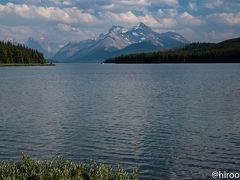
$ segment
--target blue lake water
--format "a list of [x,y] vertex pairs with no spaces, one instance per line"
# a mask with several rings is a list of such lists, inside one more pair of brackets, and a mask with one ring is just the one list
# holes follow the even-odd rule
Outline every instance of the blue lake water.
[[140,179],[160,179],[205,178],[210,177],[213,170],[239,171],[240,163],[240,64],[178,64],[172,65],[168,64],[162,65],[111,65],[89,64],[59,64],[55,67],[0,67],[0,160],[18,160],[22,152],[26,153],[41,159],[49,159],[62,155],[75,162],[80,161],[87,162],[91,159],[116,167],[119,165],[127,169],[140,168]]

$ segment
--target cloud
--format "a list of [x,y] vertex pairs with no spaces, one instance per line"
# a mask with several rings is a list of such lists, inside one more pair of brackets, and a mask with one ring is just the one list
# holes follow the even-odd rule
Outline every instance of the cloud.
[[83,29],[66,24],[60,23],[58,24],[57,25],[58,29],[61,31],[71,33],[77,32],[80,33],[85,33]]
[[238,36],[240,32],[239,28],[240,24],[240,15],[239,11],[240,5],[239,0],[205,0],[201,1],[195,0],[188,0],[184,1],[176,0],[2,0],[0,3],[0,39],[15,38],[21,41],[25,38],[32,37],[38,37],[43,36],[50,41],[64,44],[70,41],[79,41],[83,39],[93,38],[99,34],[105,32],[113,25],[122,25],[128,27],[135,25],[140,22],[143,22],[159,32],[162,32],[170,30],[182,33],[190,40],[198,40],[204,37],[209,38],[203,40],[216,41],[218,33],[221,38]]
[[81,2],[78,0],[11,0],[12,4],[13,3],[19,4],[21,1],[21,4],[36,5],[41,6],[39,5],[48,6],[71,6],[76,5],[77,2]]
[[61,24],[61,23],[57,25],[59,29],[59,30],[63,31],[68,32],[73,30],[72,26],[65,24]]
[[236,33],[231,30],[213,31],[214,30],[208,31],[194,30],[190,28],[185,28],[178,31],[178,32],[188,39],[194,42],[218,42],[229,39],[233,38],[237,36],[237,33]]
[[178,0],[151,0],[151,2],[150,0],[151,4],[163,5],[167,5],[173,7],[178,7],[179,5],[179,4]]
[[180,16],[181,23],[182,21],[185,25],[186,24],[194,26],[198,26],[204,23],[204,20],[201,19],[201,17],[196,17],[192,15],[185,11],[186,12],[183,12]]
[[192,10],[197,10],[197,4],[194,2],[189,2],[188,4],[188,8]]
[[[136,6],[150,6],[154,4],[165,5],[167,5],[173,7],[178,6],[179,4],[178,0],[23,0],[20,2],[28,4],[42,5],[51,6],[55,5],[60,6],[76,6],[80,7],[85,5],[88,4],[95,6],[102,6],[114,4],[117,5]],[[14,2],[19,2],[19,0],[14,0]]]
[[108,5],[103,5],[102,8],[108,10],[112,10],[117,7],[116,6],[115,4],[106,4]]
[[175,17],[179,14],[178,13],[177,9],[172,8],[169,8],[165,9],[160,9],[157,11],[157,15],[163,17]]
[[139,22],[142,22],[150,26],[156,26],[158,23],[156,19],[152,16],[151,15],[137,16],[131,11],[127,11],[129,12],[119,13],[107,12],[103,14],[104,17],[112,21],[120,23],[118,22],[121,22],[127,24],[135,24]]
[[174,26],[178,23],[177,22],[175,18],[163,18],[159,20],[158,25],[160,28],[169,28]]
[[23,26],[13,26],[11,27],[3,25],[0,25],[0,34],[1,40],[16,39],[17,41],[22,43],[23,42],[31,35],[35,32],[32,28]]
[[98,19],[94,16],[92,14],[86,13],[76,7],[66,8],[53,7],[33,6],[35,5],[19,4],[8,3],[5,5],[1,5],[0,3],[0,15],[15,15],[28,19],[41,19],[47,21],[55,21],[67,23],[94,23],[98,22]]
[[228,25],[233,26],[238,25],[236,26],[240,26],[240,14],[239,12],[237,13],[215,13],[208,16],[208,18],[215,20],[213,21],[218,21],[223,22]]
[[123,0],[119,1],[115,1],[115,3],[121,4],[124,5],[139,6],[147,6],[151,5],[151,2],[148,0]]
[[159,9],[157,13],[158,16],[164,16],[165,14],[163,10],[161,9]]
[[166,10],[166,15],[170,17],[176,17],[178,13],[177,9],[176,9],[170,8],[172,9],[166,9],[165,12]]
[[205,7],[209,9],[214,9],[218,7],[223,5],[224,3],[224,1],[222,0],[213,0],[215,1],[211,0],[209,0],[205,3]]
[[70,6],[75,4],[74,1],[70,0],[51,0],[49,1],[57,5],[61,5]]
[[105,3],[101,5],[104,9],[112,9],[121,6],[121,7],[124,6],[124,7],[129,9],[134,7],[134,8],[138,7],[143,8],[154,6],[167,6],[165,5],[172,7],[178,7],[179,5],[179,4],[178,0],[107,0],[109,1],[105,1]]
[[159,9],[157,12],[157,13],[156,17],[158,21],[158,27],[161,28],[169,28],[174,26],[177,25],[177,19],[176,17],[178,13],[176,9],[170,8],[166,9]]
[[204,37],[205,41],[209,41],[210,38],[213,41],[218,42],[232,38],[236,37],[236,34],[230,30],[226,30],[228,31],[217,31],[203,32],[203,39]]

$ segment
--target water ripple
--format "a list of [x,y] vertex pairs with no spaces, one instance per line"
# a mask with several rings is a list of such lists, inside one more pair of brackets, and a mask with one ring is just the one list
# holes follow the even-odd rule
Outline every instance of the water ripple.
[[209,178],[213,170],[225,170],[232,171],[239,170],[240,162],[240,108],[239,104],[240,100],[239,84],[240,80],[240,65],[236,64],[214,65],[113,65],[61,64],[53,68],[45,67],[36,67],[0,68],[0,123],[0,160],[17,159],[24,152],[43,159],[48,159],[63,155],[74,161],[82,161],[87,162],[91,159],[106,163],[115,167],[119,165],[129,170],[136,167],[140,169],[140,179],[204,179]]

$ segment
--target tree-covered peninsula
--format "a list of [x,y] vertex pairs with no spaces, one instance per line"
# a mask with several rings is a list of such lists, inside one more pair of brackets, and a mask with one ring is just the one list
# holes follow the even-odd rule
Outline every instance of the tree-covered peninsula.
[[15,45],[9,42],[0,42],[0,66],[9,65],[42,65],[46,64],[46,62],[42,53],[38,52],[37,50],[31,49],[29,48],[24,45],[20,44]]
[[235,38],[237,39],[232,39],[228,40],[218,43],[192,43],[180,49],[159,52],[141,53],[136,54],[124,55],[117,57],[105,60],[105,63],[147,63],[145,64],[152,63],[240,63],[240,38]]

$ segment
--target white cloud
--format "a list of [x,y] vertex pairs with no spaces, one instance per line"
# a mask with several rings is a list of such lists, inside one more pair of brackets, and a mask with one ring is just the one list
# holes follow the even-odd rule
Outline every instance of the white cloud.
[[165,14],[163,10],[161,9],[159,9],[157,13],[158,16],[164,16]]
[[157,15],[159,16],[170,17],[175,17],[179,14],[178,13],[177,9],[172,8],[168,8],[166,9],[160,9],[157,11]]
[[76,7],[66,8],[53,7],[33,6],[35,5],[19,4],[8,3],[5,5],[0,5],[0,16],[4,14],[7,15],[15,15],[28,19],[40,19],[48,21],[55,21],[67,23],[94,23],[98,22],[98,19],[94,16],[92,14],[86,13]]
[[131,11],[127,11],[129,12],[119,13],[107,12],[103,14],[104,17],[110,20],[117,22],[122,22],[128,24],[135,24],[139,22],[142,22],[150,26],[156,26],[158,23],[156,19],[152,16],[151,15],[137,16]]
[[186,28],[179,30],[179,33],[189,40],[194,41],[199,41],[198,36],[199,38],[199,34],[196,33],[193,29],[189,28]]
[[149,7],[151,6],[151,2],[148,0],[108,0],[106,1],[108,2],[102,1],[106,3],[96,5],[99,11],[103,13],[104,13],[105,10],[117,13],[129,11],[136,11],[147,12]]
[[30,6],[30,4],[33,5],[38,5],[53,6],[71,6],[76,5],[77,2],[79,2],[79,0],[16,0],[12,0],[12,2],[19,2],[21,1],[21,3],[29,4]]
[[123,0],[119,1],[120,0],[116,1],[116,3],[126,5],[142,6],[147,6],[151,5],[150,1],[148,0]]
[[165,10],[160,9],[158,10],[156,18],[157,18],[158,22],[158,27],[163,28],[169,28],[174,26],[177,25],[177,19],[176,17],[178,13],[176,9],[172,8],[167,8],[169,9],[163,9]]
[[62,5],[69,6],[74,4],[74,1],[70,0],[49,0],[52,2],[57,5]]
[[175,26],[177,23],[176,18],[173,17],[175,17],[177,12],[175,10],[171,9],[167,9],[166,12],[163,12],[160,8],[156,16],[163,15],[160,17],[155,17],[150,14],[147,14],[140,16],[135,15],[132,11],[130,11],[122,13],[117,13],[109,12],[109,11],[103,14],[103,18],[108,19],[113,22],[114,22],[126,25],[134,25],[140,22],[142,22],[154,28],[169,28]]
[[145,7],[153,5],[167,5],[173,7],[177,7],[179,4],[178,0],[113,0],[109,0],[107,4],[103,5],[103,6],[107,7],[111,7],[113,5],[123,5],[127,8],[129,8],[129,6],[132,6]]
[[239,12],[237,13],[215,13],[211,15],[210,15],[207,17],[216,21],[224,22],[225,24],[233,26],[236,25],[240,26],[240,14]]
[[237,33],[232,31],[233,30],[213,31],[208,31],[194,30],[190,28],[185,28],[178,31],[178,32],[185,37],[193,42],[219,42],[224,40],[233,38],[238,36],[238,34]]
[[205,3],[205,7],[209,9],[214,9],[218,7],[223,5],[224,3],[224,1],[222,0],[209,0]]
[[177,9],[170,8],[172,9],[166,9],[166,12],[167,16],[173,17],[177,16],[178,12]]
[[203,31],[201,36],[203,40],[202,41],[208,42],[210,40],[213,42],[218,42],[229,39],[237,37],[237,34],[231,31],[232,30],[227,30],[225,31],[219,31],[221,32],[217,31],[204,32]]
[[177,22],[175,18],[163,18],[159,20],[159,25],[157,25],[161,28],[169,28],[174,26],[178,23]]
[[72,31],[72,27],[71,26],[66,24],[61,24],[61,23],[57,25],[59,29],[59,30],[69,32],[67,31]]
[[82,29],[81,29],[77,27],[72,26],[67,24],[60,23],[58,24],[57,25],[57,26],[60,31],[69,32],[81,32],[82,33],[83,32]]
[[151,0],[151,3],[154,4],[163,5],[167,5],[173,7],[178,7],[179,5],[179,4],[178,0]]
[[191,2],[189,3],[188,4],[188,8],[192,10],[197,10],[197,4],[195,2]]
[[187,12],[186,11],[184,12],[180,15],[180,24],[182,21],[182,23],[194,26],[198,26],[204,23],[204,20],[201,19],[201,17],[197,17],[193,16]]
[[111,10],[115,8],[117,6],[114,4],[106,4],[108,5],[103,5],[102,8],[107,10]]
[[0,25],[0,34],[1,40],[14,39],[15,39],[19,42],[24,42],[26,38],[27,38],[34,33],[34,30],[31,28],[23,26],[13,26],[11,27],[3,25]]

